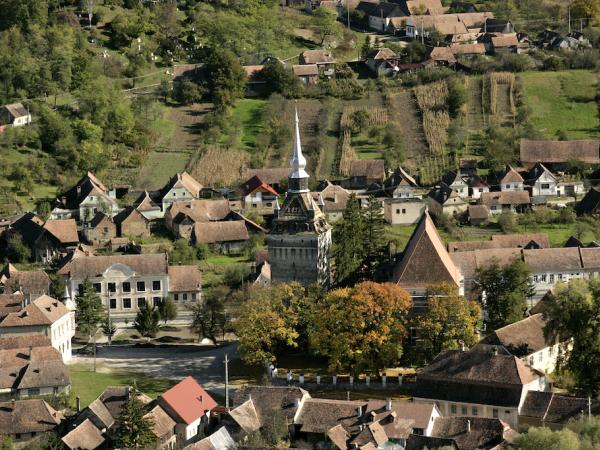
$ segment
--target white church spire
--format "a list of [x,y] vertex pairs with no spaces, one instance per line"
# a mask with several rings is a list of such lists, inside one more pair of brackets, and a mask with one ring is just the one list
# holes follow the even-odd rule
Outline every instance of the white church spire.
[[289,176],[290,179],[308,179],[309,177],[308,173],[305,171],[306,165],[306,160],[302,153],[300,134],[299,127],[299,121],[298,117],[297,108],[295,108],[295,126],[294,135],[293,154],[290,162],[292,170]]

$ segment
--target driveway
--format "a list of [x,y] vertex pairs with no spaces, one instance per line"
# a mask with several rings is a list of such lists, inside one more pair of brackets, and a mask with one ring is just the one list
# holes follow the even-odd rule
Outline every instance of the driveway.
[[[191,375],[206,388],[224,395],[224,359],[226,353],[230,360],[239,358],[236,342],[215,348],[190,345],[173,346],[166,348],[148,348],[116,345],[98,348],[97,363],[115,371],[136,372],[142,373],[147,376],[180,379]],[[93,363],[93,358],[86,356],[74,355],[72,363]]]

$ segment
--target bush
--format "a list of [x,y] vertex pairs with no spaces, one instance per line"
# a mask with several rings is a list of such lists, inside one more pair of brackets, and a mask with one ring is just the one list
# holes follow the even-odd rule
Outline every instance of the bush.
[[532,69],[534,65],[532,59],[526,55],[520,54],[503,54],[500,58],[500,63],[503,70],[513,72],[523,72]]
[[247,265],[243,264],[236,264],[228,266],[225,270],[224,277],[224,283],[228,286],[233,288],[241,285],[243,281],[247,279],[250,274],[250,269]]
[[516,215],[512,212],[504,212],[499,215],[498,220],[498,224],[502,230],[502,231],[506,233],[510,233],[515,231],[517,227],[517,219]]
[[210,248],[207,244],[203,243],[199,243],[197,244],[196,245],[196,256],[197,260],[202,261],[206,259],[210,254],[211,253]]
[[446,101],[447,107],[451,117],[456,118],[460,113],[462,108],[465,104],[467,100],[467,94],[465,86],[462,79],[458,78],[454,78],[448,81],[448,95]]

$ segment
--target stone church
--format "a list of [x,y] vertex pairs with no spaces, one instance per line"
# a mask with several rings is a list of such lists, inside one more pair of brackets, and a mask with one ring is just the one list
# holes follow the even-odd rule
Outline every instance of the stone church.
[[331,227],[327,222],[318,204],[313,198],[308,186],[309,175],[306,171],[306,160],[302,153],[298,116],[296,110],[294,136],[293,155],[291,161],[291,171],[288,177],[288,188],[285,199],[281,207],[276,203],[276,209],[271,232],[267,237],[267,242],[271,267],[271,278],[273,282],[282,282],[297,281],[305,285],[317,283],[327,287],[330,280],[330,265],[329,256],[331,245]]

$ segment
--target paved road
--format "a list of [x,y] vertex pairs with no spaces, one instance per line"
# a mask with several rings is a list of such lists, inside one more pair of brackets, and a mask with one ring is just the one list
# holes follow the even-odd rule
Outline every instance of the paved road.
[[[210,348],[194,346],[175,346],[167,348],[143,348],[128,346],[119,346],[103,347],[99,349],[97,362],[110,369],[131,372],[139,372],[148,376],[181,379],[187,376],[193,376],[208,389],[224,394],[224,358],[226,353],[230,360],[238,358],[237,349],[237,344],[233,343],[215,348]],[[88,356],[78,356],[73,357],[73,363],[92,363],[92,359]]]

